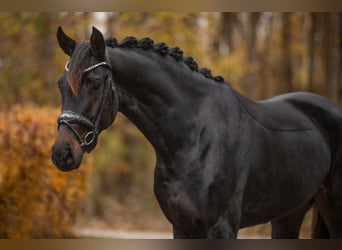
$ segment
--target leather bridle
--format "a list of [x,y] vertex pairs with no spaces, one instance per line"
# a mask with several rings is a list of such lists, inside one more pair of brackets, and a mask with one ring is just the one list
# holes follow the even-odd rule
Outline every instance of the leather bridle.
[[[58,130],[61,124],[65,124],[76,137],[79,142],[82,149],[84,151],[90,152],[92,150],[88,147],[97,139],[99,132],[99,125],[102,115],[106,98],[110,89],[114,92],[115,88],[112,80],[111,73],[111,65],[104,61],[89,67],[82,71],[85,73],[94,69],[100,66],[108,66],[108,74],[105,83],[104,89],[102,95],[100,104],[95,118],[91,120],[85,116],[76,112],[69,110],[63,110],[59,116],[57,121],[58,125]],[[80,134],[71,124],[77,124],[89,130],[85,135],[83,139]],[[64,69],[68,72],[69,71],[68,66],[69,62],[67,62]]]

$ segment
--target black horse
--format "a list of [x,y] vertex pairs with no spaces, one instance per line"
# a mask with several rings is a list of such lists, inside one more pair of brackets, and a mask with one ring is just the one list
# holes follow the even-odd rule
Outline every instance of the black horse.
[[272,238],[298,238],[300,226],[306,212],[314,203],[317,210],[314,237],[342,237],[342,154],[341,150],[342,128],[342,112],[336,105],[326,98],[311,93],[294,93],[281,95],[265,101],[255,102],[238,93],[219,76],[213,77],[207,68],[199,69],[197,63],[190,57],[184,57],[180,48],[170,48],[164,43],[155,44],[148,38],[138,40],[130,36],[119,43],[113,38],[104,40],[102,33],[94,27],[89,41],[77,43],[58,28],[57,35],[59,45],[71,58],[58,82],[62,97],[62,112],[58,118],[59,132],[52,150],[52,160],[62,172],[72,170],[80,166],[84,152],[90,152],[96,145],[99,133],[112,124],[118,111],[127,116],[142,132],[155,148],[156,161],[154,191],[163,213],[172,224],[175,238],[236,238],[240,228],[272,221]]

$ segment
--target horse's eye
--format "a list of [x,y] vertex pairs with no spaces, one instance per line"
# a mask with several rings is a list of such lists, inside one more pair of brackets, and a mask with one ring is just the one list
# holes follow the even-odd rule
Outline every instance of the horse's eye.
[[92,83],[92,89],[95,90],[99,90],[99,89],[101,86],[101,82],[96,82]]
[[99,90],[102,84],[102,81],[98,80],[94,81],[89,81],[88,84],[88,88],[91,90],[95,91]]

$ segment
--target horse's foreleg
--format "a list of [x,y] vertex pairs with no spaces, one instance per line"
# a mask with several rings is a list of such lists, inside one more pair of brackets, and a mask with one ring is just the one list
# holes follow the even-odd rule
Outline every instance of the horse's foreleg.
[[176,239],[183,239],[192,238],[190,237],[186,234],[178,227],[177,228],[174,224],[173,227],[173,238]]
[[299,237],[300,228],[303,220],[306,213],[312,205],[313,201],[310,201],[307,205],[296,210],[279,218],[275,219],[271,221],[272,231],[272,238],[275,239],[295,239]]
[[235,239],[237,238],[238,228],[230,224],[228,219],[224,217],[220,217],[217,221],[216,224],[210,227],[207,234],[207,238],[217,239],[221,238],[222,240],[223,238],[230,239]]

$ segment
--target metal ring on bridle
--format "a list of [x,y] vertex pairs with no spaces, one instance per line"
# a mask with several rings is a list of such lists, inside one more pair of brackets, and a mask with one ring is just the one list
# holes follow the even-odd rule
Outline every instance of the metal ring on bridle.
[[90,146],[88,145],[92,144],[96,137],[96,133],[93,131],[89,131],[91,132],[88,132],[85,136],[83,140],[83,144],[82,142],[81,146]]

